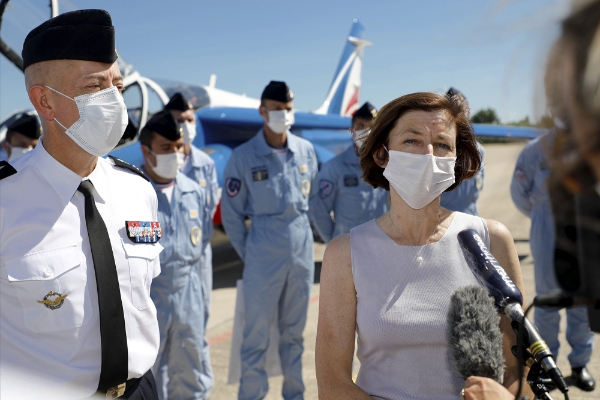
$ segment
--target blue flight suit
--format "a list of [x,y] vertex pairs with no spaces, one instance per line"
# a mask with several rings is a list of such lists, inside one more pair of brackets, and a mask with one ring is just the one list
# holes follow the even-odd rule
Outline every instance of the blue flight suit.
[[[284,379],[282,394],[284,399],[302,399],[304,390],[302,375],[303,331],[306,321],[309,298],[314,279],[313,237],[309,222],[308,213],[310,186],[317,171],[317,158],[311,143],[288,132],[286,159],[284,166],[266,141],[262,128],[255,137],[235,149],[225,169],[225,193],[222,199],[222,219],[225,230],[232,244],[244,262],[243,282],[244,288],[245,321],[241,351],[241,379],[238,399],[262,399],[268,391],[267,375],[265,369],[266,353],[269,343],[269,330],[274,314],[278,311],[280,335],[279,352]],[[246,229],[245,216],[252,220],[250,229]]]
[[200,265],[203,252],[212,234],[212,222],[204,191],[197,183],[188,178],[183,173],[177,173],[170,203],[165,194],[152,182],[157,194],[158,202],[158,217],[162,230],[162,237],[160,242],[164,249],[160,256],[161,272],[152,282],[150,295],[156,306],[160,335],[160,345],[157,360],[153,368],[160,399],[205,399],[207,389],[204,384],[203,373],[203,348],[205,332],[205,320],[204,297]]
[[484,182],[484,150],[482,145],[477,142],[477,146],[481,157],[481,168],[476,176],[468,180],[462,182],[458,187],[451,191],[442,193],[441,200],[441,206],[450,210],[456,211],[478,216],[477,202],[480,192],[483,188]]
[[[205,189],[206,199],[211,218],[214,214],[220,199],[220,192],[218,184],[215,164],[211,157],[204,152],[191,144],[191,151],[188,159],[181,172]],[[201,279],[203,287],[205,312],[204,321],[205,333],[210,311],[211,297],[213,282],[212,259],[212,248],[210,242],[206,247],[201,260]],[[211,364],[209,346],[208,342],[205,337],[203,349],[203,364],[204,366],[202,374],[204,384],[207,389],[207,396],[211,392],[214,385],[214,375]]]
[[[334,237],[347,233],[354,227],[381,216],[389,210],[389,192],[381,188],[375,189],[361,178],[363,174],[359,164],[359,158],[353,144],[343,152],[324,164],[315,179],[309,203],[309,213],[312,223],[323,240],[328,244]],[[333,221],[331,217],[330,211],[334,212]]]
[[[530,245],[534,263],[536,291],[537,295],[543,295],[559,289],[555,276],[553,260],[554,256],[555,228],[551,204],[545,180],[551,171],[547,160],[546,153],[552,147],[555,137],[555,130],[551,132],[529,142],[521,153],[517,161],[511,184],[511,196],[517,208],[531,218]],[[566,337],[573,351],[567,356],[572,368],[584,367],[590,360],[593,348],[593,333],[590,331],[586,306],[566,309],[567,321]],[[557,356],[560,344],[558,338],[560,319],[559,311],[555,309],[536,307],[534,317],[535,324],[552,352]]]

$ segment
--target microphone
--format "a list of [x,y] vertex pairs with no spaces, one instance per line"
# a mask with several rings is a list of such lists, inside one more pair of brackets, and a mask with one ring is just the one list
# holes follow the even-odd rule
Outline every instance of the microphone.
[[525,330],[523,337],[525,345],[530,351],[562,393],[566,393],[568,388],[564,379],[554,360],[553,355],[536,328],[526,317],[522,308],[523,298],[520,291],[508,275],[489,251],[475,229],[465,229],[458,234],[458,240],[468,265],[480,283],[488,289],[494,300],[495,305],[499,312],[507,315],[515,332],[520,324]]
[[496,311],[493,299],[482,286],[473,285],[460,288],[454,292],[451,298],[447,318],[447,327],[446,334],[450,353],[457,369],[462,378],[466,380],[470,376],[477,376],[491,378],[502,385],[505,368],[505,362],[502,349],[502,336],[499,326],[500,317]]

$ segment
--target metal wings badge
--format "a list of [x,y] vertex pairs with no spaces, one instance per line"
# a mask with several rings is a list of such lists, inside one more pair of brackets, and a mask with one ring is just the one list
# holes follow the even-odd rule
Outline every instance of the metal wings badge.
[[162,236],[162,230],[159,222],[143,221],[125,221],[127,236],[132,242],[137,243],[145,243],[150,244],[158,242]]
[[[68,295],[67,294],[63,295],[59,293],[51,291],[41,300],[37,300],[37,302],[42,304],[46,307],[52,310],[58,309],[63,306],[64,301]],[[53,300],[52,297],[56,297]]]

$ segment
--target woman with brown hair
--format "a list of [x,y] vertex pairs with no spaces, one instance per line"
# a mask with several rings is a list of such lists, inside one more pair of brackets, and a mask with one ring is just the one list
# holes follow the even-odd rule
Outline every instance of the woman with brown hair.
[[[440,205],[440,195],[476,174],[481,164],[474,134],[468,120],[468,109],[458,96],[448,97],[432,93],[415,93],[395,99],[382,108],[375,120],[367,140],[359,150],[364,180],[374,186],[390,189],[391,207],[388,213],[355,228],[349,234],[336,237],[327,248],[322,265],[319,319],[317,336],[316,363],[320,399],[457,399],[465,383],[453,370],[446,340],[446,318],[451,296],[458,288],[476,283],[476,279],[464,260],[457,238],[459,232],[468,228],[475,229],[516,284],[522,288],[519,262],[512,237],[506,228],[498,222],[444,209]],[[518,382],[516,359],[509,350],[517,342],[508,319],[503,316],[500,324],[506,368],[504,386],[515,393]],[[358,335],[357,354],[361,364],[356,383],[352,379],[351,373],[356,331]]]

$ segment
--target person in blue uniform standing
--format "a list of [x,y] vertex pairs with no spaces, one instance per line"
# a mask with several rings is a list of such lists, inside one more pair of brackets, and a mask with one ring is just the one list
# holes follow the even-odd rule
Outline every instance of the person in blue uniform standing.
[[210,210],[207,203],[204,189],[179,171],[184,161],[182,130],[174,117],[168,110],[157,112],[147,123],[139,136],[144,159],[143,169],[150,179],[158,197],[158,218],[162,231],[161,245],[165,248],[160,257],[161,273],[152,283],[150,294],[156,306],[160,332],[160,344],[158,356],[153,369],[156,379],[160,399],[203,399],[207,397],[207,389],[203,375],[203,360],[205,336],[205,314],[202,278],[199,268],[204,250],[212,233]]
[[41,128],[38,117],[36,115],[24,114],[8,126],[5,139],[2,143],[2,147],[7,156],[7,161],[11,162],[12,161],[35,148],[39,139],[41,136]]
[[[215,164],[212,158],[193,144],[196,133],[196,118],[192,103],[187,100],[183,94],[176,92],[164,108],[170,111],[178,122],[183,134],[184,163],[181,172],[204,188],[211,219],[216,211],[220,198],[220,189],[218,184]],[[200,266],[204,297],[205,317],[204,315],[205,331],[210,313],[210,308],[213,278],[212,263],[212,248],[209,242],[204,250]],[[203,362],[202,379],[209,395],[214,385],[214,375],[210,360],[209,343],[205,340],[203,347]]]
[[315,179],[309,204],[309,214],[314,227],[323,240],[328,243],[335,237],[349,232],[354,227],[378,217],[387,212],[389,208],[389,192],[381,188],[375,188],[363,181],[357,151],[369,132],[370,126],[377,113],[376,108],[370,103],[366,102],[355,113],[352,118],[352,126],[353,144],[343,152],[324,164]]
[[[475,177],[464,181],[457,187],[451,191],[442,193],[441,202],[442,207],[455,211],[463,212],[472,215],[479,216],[477,206],[477,201],[484,184],[484,147],[478,142],[476,142],[481,158],[481,169]],[[466,97],[458,90],[451,87],[446,94],[447,97],[459,96],[466,102]]]
[[[308,303],[314,277],[313,237],[308,216],[310,187],[317,170],[317,158],[312,144],[292,134],[289,129],[294,122],[293,105],[293,94],[285,82],[271,81],[263,91],[259,111],[264,120],[264,127],[250,140],[235,149],[225,169],[225,192],[222,201],[222,221],[229,239],[244,263],[243,279],[245,321],[241,351],[241,380],[238,395],[240,399],[262,399],[268,391],[267,375],[265,369],[266,353],[269,343],[269,329],[276,312],[280,333],[279,352],[284,379],[282,393],[284,399],[302,399],[304,390],[302,375],[303,331],[306,322]],[[246,217],[250,219],[252,225],[248,231],[245,222]]]
[[[530,245],[534,262],[536,295],[543,295],[559,290],[554,271],[554,259],[555,227],[551,204],[546,182],[550,169],[547,153],[553,148],[556,135],[556,129],[529,142],[518,157],[511,184],[511,195],[514,203],[519,210],[531,218]],[[577,387],[590,392],[595,386],[595,381],[586,367],[591,358],[594,338],[590,329],[586,306],[566,308],[567,325],[566,336],[571,349],[568,358]],[[534,322],[553,354],[557,357],[560,343],[558,337],[560,321],[559,309],[535,307]]]

